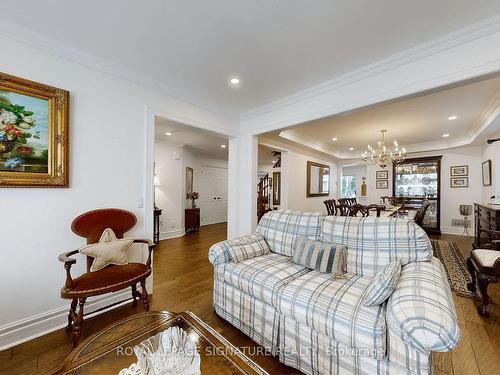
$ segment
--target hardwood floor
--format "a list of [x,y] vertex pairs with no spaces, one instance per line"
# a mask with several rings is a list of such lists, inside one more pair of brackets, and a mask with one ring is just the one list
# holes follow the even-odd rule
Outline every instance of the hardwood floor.
[[[224,239],[226,235],[226,224],[218,224],[202,227],[199,233],[193,233],[183,237],[162,241],[159,247],[154,253],[154,287],[151,310],[192,311],[218,331],[236,346],[257,347],[250,339],[215,314],[212,307],[212,295],[213,269],[207,258],[207,252],[210,245]],[[438,353],[434,357],[435,374],[474,375],[500,375],[500,284],[491,284],[490,295],[499,304],[490,306],[490,318],[481,318],[476,311],[477,302],[461,297],[455,296],[455,302],[463,336],[460,346],[450,353]],[[0,374],[51,374],[56,371],[71,349],[71,336],[60,330],[0,352]],[[84,321],[82,340],[89,335],[98,331],[113,321],[142,311],[142,305],[135,307],[129,304]],[[292,374],[296,371],[279,363],[275,358],[262,355],[250,356],[271,374]],[[461,236],[444,235],[436,238],[456,241],[466,258],[471,249],[471,240]]]

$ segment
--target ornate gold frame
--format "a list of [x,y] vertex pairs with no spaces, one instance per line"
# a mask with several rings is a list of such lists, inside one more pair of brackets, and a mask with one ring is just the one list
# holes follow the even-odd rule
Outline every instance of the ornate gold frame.
[[69,133],[69,91],[6,74],[0,72],[0,90],[8,91],[48,100],[49,104],[49,146],[48,173],[33,173],[11,172],[0,171],[0,188],[17,187],[68,187],[69,183],[69,141],[68,137]]

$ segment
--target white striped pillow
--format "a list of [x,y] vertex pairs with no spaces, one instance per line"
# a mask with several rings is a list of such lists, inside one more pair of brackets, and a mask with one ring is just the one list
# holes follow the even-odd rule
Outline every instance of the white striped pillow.
[[380,271],[375,275],[372,282],[365,293],[365,297],[364,306],[376,306],[382,304],[393,292],[398,282],[401,271],[401,264],[400,260],[394,260],[388,264]]
[[336,250],[336,246],[335,244],[318,241],[315,241],[306,237],[300,236],[295,239],[293,247],[293,255],[292,259],[293,263],[301,265],[311,269],[314,269],[323,273],[336,273],[340,270],[334,270],[334,266],[339,262],[335,262]]

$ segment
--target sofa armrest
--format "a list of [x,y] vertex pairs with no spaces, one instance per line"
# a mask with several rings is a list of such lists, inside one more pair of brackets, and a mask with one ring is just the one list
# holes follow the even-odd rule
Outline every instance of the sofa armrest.
[[428,262],[412,262],[403,267],[400,278],[395,290],[388,301],[386,321],[390,333],[399,337],[407,344],[425,353],[432,351],[444,352],[449,351],[459,344],[461,337],[461,333],[459,328],[454,304],[447,278],[443,267],[440,261],[434,257]]
[[240,237],[230,240],[223,241],[212,245],[209,251],[209,260],[214,266],[231,262],[238,262],[258,256],[268,254],[270,250],[268,245],[264,238],[261,234],[256,233],[254,234]]

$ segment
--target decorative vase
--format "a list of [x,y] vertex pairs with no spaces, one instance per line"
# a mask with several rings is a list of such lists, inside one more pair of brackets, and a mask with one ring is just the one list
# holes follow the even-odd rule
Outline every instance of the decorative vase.
[[195,199],[192,199],[191,208],[194,208],[192,209],[196,208],[196,204]]

